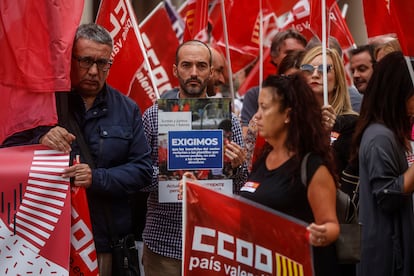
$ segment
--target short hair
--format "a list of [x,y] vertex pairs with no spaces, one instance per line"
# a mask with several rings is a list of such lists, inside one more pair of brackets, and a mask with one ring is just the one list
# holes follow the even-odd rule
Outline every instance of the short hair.
[[376,61],[374,53],[374,49],[375,49],[374,45],[370,44],[366,44],[364,45],[359,46],[356,48],[352,49],[348,51],[350,58],[352,58],[352,56],[365,52],[368,52],[371,58],[371,62],[373,65]]
[[97,24],[93,23],[86,23],[88,24],[83,24],[78,27],[76,32],[74,41],[76,42],[77,40],[82,38],[86,39],[91,40],[98,43],[107,45],[111,47],[112,50],[113,48],[113,40],[109,32],[103,27]]
[[399,43],[398,39],[394,39],[385,43],[377,45],[375,48],[374,54],[376,59],[380,50],[382,50],[385,54],[386,55],[392,52],[399,51],[401,51],[401,47]]
[[211,67],[212,63],[212,53],[210,47],[205,43],[199,40],[189,40],[185,42],[184,42],[177,47],[175,55],[175,62],[177,66],[179,62],[179,60],[178,55],[181,48],[186,45],[201,45],[207,48],[207,49],[209,53],[209,64]]
[[290,29],[280,32],[278,32],[273,38],[271,44],[271,50],[270,55],[273,57],[277,57],[280,53],[280,49],[283,42],[287,39],[291,38],[295,39],[301,44],[305,47],[307,43],[307,41],[305,37],[299,32],[294,29]]
[[294,68],[299,69],[301,64],[302,59],[305,53],[305,50],[295,50],[288,52],[286,56],[283,58],[278,67],[278,74],[284,74],[290,69]]

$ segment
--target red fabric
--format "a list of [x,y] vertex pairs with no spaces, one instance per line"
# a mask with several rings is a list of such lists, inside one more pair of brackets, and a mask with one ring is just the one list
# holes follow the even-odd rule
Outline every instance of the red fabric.
[[[185,199],[183,203],[183,214],[185,223],[183,227],[184,234],[183,275],[283,275],[312,275],[312,268],[311,247],[308,241],[308,234],[305,223],[296,219],[261,206],[233,196],[228,196],[205,187],[187,181]],[[248,190],[256,189],[260,183],[249,182],[244,186]]]
[[332,7],[329,19],[329,31],[328,29],[329,36],[332,36],[336,38],[343,49],[347,49],[353,46],[355,43],[352,35],[344,18],[343,17],[339,7],[336,2],[335,2]]
[[26,0],[2,0],[0,4],[0,48],[2,52],[2,60],[0,64],[0,84],[10,87],[39,92],[49,92],[70,90],[70,67],[71,55],[74,33],[80,21],[83,8],[83,1],[71,0],[44,1]]
[[[320,36],[321,38],[322,18],[322,14],[321,16],[322,11],[321,0],[310,0],[310,11],[309,20],[311,28],[315,31],[319,38]],[[326,0],[325,5],[326,3],[326,10],[325,15],[328,19],[329,11],[330,11],[333,4],[336,3],[335,0]],[[328,22],[328,20],[325,21]]]
[[[249,89],[255,86],[259,85],[260,64],[261,63],[257,62],[249,73],[248,75],[240,87],[238,92],[240,96],[244,95]],[[276,74],[277,68],[276,70],[275,66],[271,64],[270,49],[271,48],[267,47],[263,54],[264,55],[263,62],[263,79],[265,79],[268,75],[272,74]]]
[[[308,40],[315,36],[321,39],[322,30],[321,27],[321,11],[320,0],[316,1],[316,3],[311,2],[310,10],[305,1],[300,1],[295,5],[290,14],[282,29],[285,30],[292,27],[301,32]],[[337,39],[343,49],[348,49],[354,44],[354,40],[345,20],[342,16],[341,12],[336,2],[327,1],[327,4],[330,4],[329,15],[327,23],[327,28],[328,36],[332,36]]]
[[395,33],[395,28],[391,19],[387,5],[388,0],[363,0],[363,5],[365,22],[367,33],[369,38],[375,37],[381,35]]
[[[258,54],[259,40],[258,42],[257,35],[259,30],[256,21],[259,15],[259,1],[239,0],[237,1],[225,1],[225,11],[226,15],[228,40],[229,46],[231,63],[233,72],[237,72],[255,60]],[[222,11],[220,2],[218,2],[210,14],[210,20],[213,26],[212,35],[216,43],[216,45],[220,47],[222,52],[226,54],[226,46],[223,28]],[[243,22],[243,27],[240,27],[240,22]]]
[[185,19],[184,42],[193,39],[197,39],[201,40],[205,42],[207,41],[207,35],[208,9],[208,4],[209,0],[189,0],[187,4]]
[[[259,30],[259,1],[241,0],[236,1],[225,1],[225,8],[227,24],[227,29],[230,54],[230,58],[232,62],[232,71],[236,72],[244,68],[255,61],[259,53],[260,41]],[[212,9],[210,13],[210,21],[213,27],[212,34],[213,38],[217,45],[221,48],[223,53],[226,53],[225,49],[226,45],[223,30],[223,25],[220,1]],[[262,8],[264,24],[264,41],[269,40],[273,37],[274,32],[277,28],[276,21],[272,8],[265,1]],[[243,22],[243,27],[240,27],[240,22]]]
[[411,1],[393,0],[390,3],[390,14],[396,28],[396,32],[403,52],[406,56],[414,57],[414,35],[412,31],[413,20],[414,16],[414,2]]
[[0,66],[0,143],[9,136],[15,133],[41,125],[53,125],[57,122],[57,118],[54,97],[53,93],[34,93],[39,92],[70,91],[70,74],[71,52],[74,34],[79,23],[83,8],[83,1],[73,0],[42,1],[28,0],[1,0],[0,5],[0,47],[2,55]]
[[[308,40],[317,34],[315,34],[310,27],[309,17],[310,13],[310,6],[308,0],[299,0],[296,5],[295,5],[287,16],[287,19],[280,28],[282,30],[286,30],[290,28],[296,29],[298,31]],[[320,26],[317,28],[320,29]]]
[[294,5],[296,4],[297,0],[285,0],[281,1],[277,0],[267,0],[267,2],[272,8],[275,14],[280,15],[281,15],[291,10]]
[[157,97],[149,73],[149,71],[144,62],[144,58],[138,40],[140,31],[145,49],[159,93],[172,88],[178,83],[172,72],[172,65],[175,61],[175,51],[178,45],[178,40],[169,20],[168,14],[165,9],[164,5],[159,5],[144,21],[139,30],[133,24],[136,20],[129,2],[124,0],[119,1],[105,0],[101,3],[96,22],[109,30],[114,40],[114,48],[113,57],[114,61],[107,80],[108,84],[116,88],[134,100],[143,112],[156,101]]
[[0,265],[2,275],[67,275],[69,270],[70,230],[71,211],[69,187],[69,179],[60,178],[62,170],[69,165],[69,156],[40,145],[30,145],[5,148],[0,149],[0,177],[1,181],[0,190],[2,197],[2,212],[0,212],[0,230],[1,234],[0,253],[2,261]]

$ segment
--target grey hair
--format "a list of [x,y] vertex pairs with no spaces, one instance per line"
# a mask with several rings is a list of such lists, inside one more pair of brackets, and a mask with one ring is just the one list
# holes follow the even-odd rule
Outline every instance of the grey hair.
[[75,39],[75,43],[78,39],[82,38],[86,39],[91,40],[98,43],[107,45],[111,47],[112,50],[113,48],[113,40],[109,32],[103,27],[94,23],[86,23],[88,24],[83,24],[79,26],[76,32]]

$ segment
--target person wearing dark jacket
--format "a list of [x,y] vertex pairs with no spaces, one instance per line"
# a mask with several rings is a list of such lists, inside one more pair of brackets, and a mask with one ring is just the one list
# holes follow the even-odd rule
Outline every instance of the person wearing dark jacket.
[[377,63],[364,95],[361,111],[354,135],[354,145],[351,158],[356,159],[359,166],[360,187],[359,200],[359,219],[362,226],[361,259],[357,269],[357,275],[362,276],[370,275],[383,276],[394,275],[405,276],[414,275],[414,220],[412,195],[414,191],[414,166],[408,166],[406,154],[413,151],[410,142],[412,125],[414,114],[414,89],[407,62],[402,52],[394,52],[389,54]]
[[[111,58],[113,42],[109,32],[99,25],[93,24],[84,24],[79,27],[75,37],[72,54],[71,80],[72,90],[68,95],[67,101],[69,122],[73,122],[68,129],[61,126],[52,127],[45,135],[40,138],[40,143],[54,149],[70,153],[72,161],[79,154],[81,163],[72,165],[65,170],[62,177],[69,177],[73,179],[73,185],[86,188],[95,245],[98,257],[99,275],[121,275],[113,270],[112,256],[114,243],[133,233],[130,200],[132,195],[151,183],[152,173],[151,151],[146,141],[139,107],[130,99],[105,83],[112,63]],[[78,134],[75,128],[69,129],[73,125],[78,126]],[[86,143],[86,147],[81,146]]]

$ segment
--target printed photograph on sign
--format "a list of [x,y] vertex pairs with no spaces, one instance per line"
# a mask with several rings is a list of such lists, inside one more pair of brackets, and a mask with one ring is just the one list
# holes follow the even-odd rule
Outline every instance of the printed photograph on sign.
[[216,190],[226,193],[232,193],[232,182],[231,178],[233,171],[230,162],[224,155],[226,144],[230,142],[232,138],[231,107],[231,99],[217,98],[209,98],[205,99],[158,99],[158,126],[159,134],[158,138],[159,166],[159,202],[177,202],[181,201],[178,194],[178,184],[186,170],[194,173],[197,179]]

